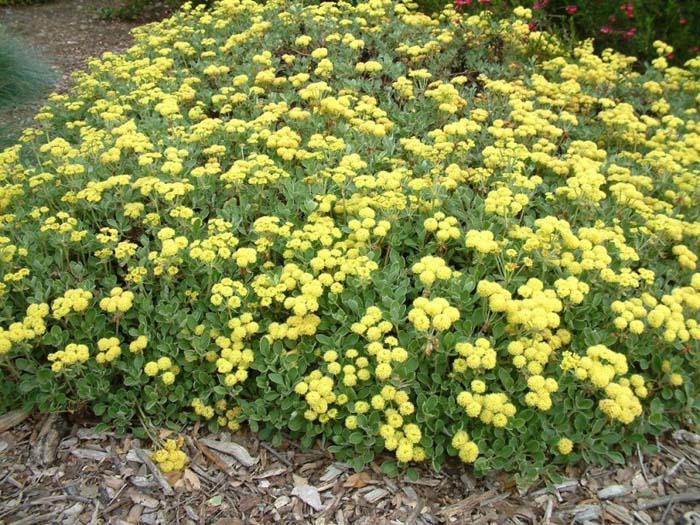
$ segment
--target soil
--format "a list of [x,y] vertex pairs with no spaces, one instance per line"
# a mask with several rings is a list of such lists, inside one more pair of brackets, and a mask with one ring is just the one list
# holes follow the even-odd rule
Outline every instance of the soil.
[[[700,435],[681,430],[660,440],[658,454],[628,458],[628,464],[605,468],[569,467],[562,483],[519,491],[509,477],[495,472],[477,480],[466,465],[451,462],[439,472],[421,466],[418,479],[388,478],[375,463],[362,472],[353,472],[346,464],[335,462],[321,447],[302,452],[293,441],[285,440],[273,447],[245,430],[212,434],[195,425],[184,430],[183,449],[190,459],[184,471],[162,474],[148,457],[148,449],[154,446],[129,436],[98,431],[85,422],[72,422],[63,416],[30,414],[18,411],[0,416],[0,525],[64,524],[231,525],[297,524],[302,525],[561,525],[568,524],[591,525],[695,525],[700,523],[700,489]],[[153,439],[160,440],[175,436],[163,430]]]

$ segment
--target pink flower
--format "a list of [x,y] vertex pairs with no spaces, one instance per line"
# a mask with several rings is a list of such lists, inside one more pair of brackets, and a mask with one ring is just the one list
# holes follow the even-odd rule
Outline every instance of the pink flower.
[[550,0],[535,0],[533,7],[533,9],[537,10],[538,9],[543,9],[548,5],[549,1]]
[[607,26],[603,26],[600,28],[600,32],[604,34],[608,34],[612,32],[612,28],[606,25]]
[[471,6],[472,2],[472,0],[454,0],[454,5],[458,7],[465,6]]
[[565,7],[566,12],[569,14],[573,14],[577,12],[578,11],[578,7],[574,5],[569,5]]
[[615,23],[617,20],[617,18],[613,15],[611,15],[608,19],[610,23]]
[[626,31],[622,34],[623,38],[633,38],[636,33],[636,27],[633,27]]
[[672,60],[674,57],[674,56],[673,52],[669,53],[668,52],[665,56],[665,58],[670,59],[668,60]]
[[621,5],[620,8],[621,10],[625,11],[625,13],[628,18],[633,18],[634,16],[634,6],[631,1],[627,3]]
[[685,17],[681,17],[679,21],[679,24],[681,25],[685,25],[689,22],[688,21]]

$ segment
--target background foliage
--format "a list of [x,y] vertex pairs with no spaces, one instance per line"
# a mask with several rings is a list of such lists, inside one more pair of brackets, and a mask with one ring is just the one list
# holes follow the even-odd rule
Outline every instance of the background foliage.
[[[639,57],[641,62],[648,61],[655,57],[652,43],[659,39],[674,47],[673,63],[680,64],[700,52],[700,3],[680,0],[501,0],[457,0],[456,4],[464,14],[487,9],[502,15],[518,5],[533,9],[533,21],[537,26],[556,33],[566,41],[571,42],[594,37],[596,49],[600,52],[607,46],[626,54]],[[417,0],[426,12],[438,11],[449,3],[442,0]]]

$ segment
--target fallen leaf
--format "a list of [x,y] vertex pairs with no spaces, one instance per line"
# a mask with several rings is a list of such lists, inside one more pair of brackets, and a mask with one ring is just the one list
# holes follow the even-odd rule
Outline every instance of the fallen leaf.
[[296,474],[292,474],[293,482],[295,487],[302,486],[307,486],[308,482],[307,478],[305,478]]
[[253,476],[253,479],[263,479],[271,477],[275,477],[286,473],[288,468],[282,467],[277,468],[269,469]]
[[188,492],[192,492],[201,490],[201,483],[198,475],[189,469],[185,469],[181,478],[175,483],[174,488],[177,489],[181,489]]
[[241,519],[237,518],[221,518],[212,524],[215,525],[244,525],[244,523]]
[[320,495],[317,488],[309,485],[301,485],[293,488],[292,495],[297,497],[316,511],[321,511],[326,507],[321,502]]
[[361,472],[355,473],[349,476],[344,483],[343,486],[347,488],[352,488],[359,489],[364,487],[370,483],[372,479],[369,473],[365,471]]
[[14,410],[3,414],[0,418],[0,432],[3,432],[12,428],[20,423],[26,419],[29,415],[29,413],[23,410]]
[[178,483],[180,482],[183,476],[183,471],[172,471],[164,474],[164,476],[168,483],[171,487],[175,488]]
[[238,507],[239,511],[244,513],[247,512],[255,507],[260,503],[261,499],[259,496],[248,496],[240,499]]
[[326,483],[331,481],[335,479],[346,471],[335,464],[331,464],[320,478],[319,481]]
[[369,492],[364,495],[364,499],[370,503],[374,504],[375,503],[389,494],[389,492],[382,488],[375,488]]
[[246,467],[251,467],[258,463],[259,458],[251,456],[247,449],[237,443],[231,442],[225,442],[217,441],[212,439],[204,438],[199,441],[208,447],[217,451],[231,456],[242,465]]
[[105,460],[109,455],[109,454],[105,452],[92,449],[84,448],[80,448],[78,449],[73,449],[70,453],[74,456],[81,459],[87,459],[100,462]]
[[159,506],[159,501],[152,497],[137,491],[133,489],[128,489],[127,494],[130,498],[134,504],[140,505],[147,508],[154,509]]
[[223,500],[223,496],[219,495],[217,495],[210,498],[207,502],[207,504],[213,506],[219,506],[222,504]]

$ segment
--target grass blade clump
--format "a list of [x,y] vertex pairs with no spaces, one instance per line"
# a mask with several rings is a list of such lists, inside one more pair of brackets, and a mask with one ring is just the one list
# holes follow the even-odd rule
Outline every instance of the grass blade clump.
[[0,110],[4,109],[11,105],[15,105],[34,100],[44,95],[53,84],[55,80],[55,74],[49,66],[29,47],[21,40],[12,34],[5,28],[0,25]]

